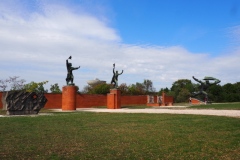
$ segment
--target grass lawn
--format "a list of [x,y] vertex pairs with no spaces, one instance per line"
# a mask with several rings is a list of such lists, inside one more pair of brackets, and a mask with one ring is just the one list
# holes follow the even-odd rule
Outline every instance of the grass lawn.
[[203,109],[212,109],[227,110],[240,110],[240,104],[239,102],[237,103],[224,103],[214,104],[200,105],[196,105],[188,107],[188,108]]
[[189,115],[148,114],[136,114],[104,113],[74,112],[72,113],[55,113],[49,116],[23,117],[6,117],[0,118],[0,159],[107,159],[105,160],[114,159],[213,159],[240,159],[240,119],[235,118],[211,116]]

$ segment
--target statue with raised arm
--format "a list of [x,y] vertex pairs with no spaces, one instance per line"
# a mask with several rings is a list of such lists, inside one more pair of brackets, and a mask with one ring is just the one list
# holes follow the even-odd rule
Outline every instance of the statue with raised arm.
[[[67,85],[74,85],[73,81],[74,79],[74,77],[72,71],[75,70],[79,69],[80,67],[81,66],[77,67],[72,67],[72,64],[68,62],[69,61],[67,60],[72,58],[71,55],[66,61],[67,72],[67,76],[66,81]],[[72,83],[69,83],[70,82]]]
[[[196,81],[200,83],[199,90],[198,92],[194,92],[193,91],[192,96],[196,96],[200,94],[204,94],[205,96],[205,100],[207,103],[208,99],[208,95],[206,91],[209,87],[209,86],[217,84],[221,82],[221,81],[213,77],[206,77],[202,80],[200,80],[196,78],[193,76],[191,77]],[[210,79],[211,80],[215,81],[212,83],[210,83]]]
[[114,88],[117,88],[118,86],[118,76],[122,74],[123,73],[123,69],[121,73],[118,73],[118,71],[115,72],[115,62],[113,65],[113,76],[111,82],[112,85],[114,82]]

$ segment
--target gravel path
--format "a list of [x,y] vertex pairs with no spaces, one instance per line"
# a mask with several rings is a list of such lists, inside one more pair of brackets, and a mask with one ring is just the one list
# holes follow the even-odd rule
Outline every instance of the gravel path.
[[185,114],[202,115],[206,115],[223,116],[240,118],[240,110],[222,110],[204,109],[167,109],[153,108],[147,109],[149,108],[143,109],[130,109],[126,108],[120,109],[110,109],[92,108],[83,108],[81,109],[77,109],[77,111],[97,112],[102,112],[121,113],[150,113],[159,114],[163,113],[174,114]]
[[[115,113],[142,113],[157,114],[161,114],[165,113],[170,114],[183,114],[202,115],[222,116],[231,117],[240,118],[240,110],[224,110],[204,109],[187,109],[186,107],[182,106],[175,106],[173,109],[173,107],[159,108],[155,108],[135,109],[124,108],[120,109],[116,109],[96,108],[77,108],[77,110],[75,111],[62,111],[62,109],[52,109],[52,111],[57,112],[76,112],[80,111],[87,112],[96,112]],[[50,113],[41,113],[37,115],[29,115],[33,117],[40,115],[53,115]],[[0,116],[1,117],[13,117],[15,116],[1,115]]]

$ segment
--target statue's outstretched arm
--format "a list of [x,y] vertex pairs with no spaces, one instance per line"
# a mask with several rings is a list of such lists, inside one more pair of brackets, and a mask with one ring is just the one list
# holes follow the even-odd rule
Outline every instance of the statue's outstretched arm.
[[215,82],[212,84],[217,84],[221,82],[220,80],[215,78]]
[[191,77],[196,81],[200,83],[201,83],[203,82],[199,80],[193,76]]
[[80,68],[80,65],[79,67],[73,68],[73,70],[76,70]]
[[121,75],[123,73],[123,69],[122,72],[118,75]]

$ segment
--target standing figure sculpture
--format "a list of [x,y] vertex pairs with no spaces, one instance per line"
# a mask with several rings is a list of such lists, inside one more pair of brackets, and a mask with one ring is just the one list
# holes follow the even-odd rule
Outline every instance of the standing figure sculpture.
[[[68,62],[68,59],[69,59],[73,58],[71,56],[66,60],[67,74],[67,76],[66,81],[67,85],[74,85],[73,81],[74,79],[74,77],[72,71],[75,70],[79,69],[80,67],[80,66],[75,68],[71,66],[73,65],[72,64]],[[68,83],[71,82],[70,84]]]
[[[221,81],[215,78],[211,77],[206,77],[202,80],[199,80],[193,76],[191,77],[196,81],[200,83],[199,89],[201,90],[197,92],[193,92],[192,95],[192,96],[196,96],[200,94],[204,94],[205,96],[205,102],[208,102],[208,95],[206,91],[209,87],[209,86],[220,83]],[[212,83],[208,82],[211,80],[215,81]]]
[[117,88],[118,86],[118,76],[122,74],[123,73],[123,69],[121,73],[118,73],[118,71],[115,72],[115,62],[113,65],[113,76],[111,82],[111,84],[114,83],[114,88]]

